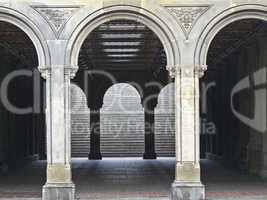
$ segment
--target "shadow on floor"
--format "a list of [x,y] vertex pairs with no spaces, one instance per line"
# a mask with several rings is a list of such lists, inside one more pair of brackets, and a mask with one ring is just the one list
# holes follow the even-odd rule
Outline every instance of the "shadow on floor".
[[[101,161],[91,161],[84,159],[73,159],[73,180],[76,185],[77,196],[81,199],[105,199],[144,200],[148,199],[159,200],[163,200],[168,199],[170,186],[174,179],[175,163],[174,159],[161,159],[155,160],[129,159],[105,159]],[[208,199],[224,200],[222,199],[266,200],[267,198],[267,181],[264,181],[257,177],[244,174],[240,172],[227,169],[216,163],[208,160],[201,161],[203,182],[206,186],[207,196]],[[40,198],[42,186],[45,184],[46,162],[38,161],[13,171],[7,176],[0,175],[0,198],[14,198],[19,197],[24,199],[29,198]]]

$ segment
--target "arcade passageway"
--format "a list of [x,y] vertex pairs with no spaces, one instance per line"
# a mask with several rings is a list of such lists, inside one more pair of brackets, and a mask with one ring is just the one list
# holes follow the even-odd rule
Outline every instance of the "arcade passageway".
[[201,116],[204,123],[209,123],[214,125],[214,130],[210,126],[202,128],[202,156],[222,161],[223,165],[230,166],[245,172],[266,178],[267,157],[266,151],[267,141],[266,132],[267,106],[266,99],[267,89],[266,84],[267,70],[266,66],[267,62],[266,57],[267,49],[266,36],[267,25],[264,21],[253,19],[247,19],[234,22],[222,29],[215,37],[210,46],[208,57],[208,70],[206,75],[202,80],[202,84],[201,88],[202,98]]
[[20,29],[14,25],[0,21],[0,55],[1,59],[0,68],[0,82],[1,86],[0,109],[0,125],[1,129],[0,134],[0,173],[12,173],[14,169],[19,169],[26,163],[33,160],[46,158],[45,151],[45,136],[44,95],[44,85],[37,68],[38,64],[38,56],[34,46],[30,38]]
[[131,20],[111,20],[99,26],[88,35],[81,48],[79,58],[79,70],[76,77],[73,81],[72,94],[72,157],[88,157],[92,160],[96,160],[107,157],[142,157],[145,159],[155,159],[159,156],[165,156],[170,157],[174,156],[174,146],[175,142],[174,137],[174,87],[164,93],[166,85],[173,85],[166,68],[166,56],[164,48],[160,40],[155,33],[145,25],[137,21]]
[[[153,31],[137,20],[114,19],[99,25],[87,35],[79,50],[78,69],[76,76],[63,66],[55,65],[51,73],[43,69],[43,75],[48,80],[46,89],[37,69],[39,57],[31,40],[21,29],[5,22],[0,22],[0,52],[1,60],[0,69],[1,93],[0,116],[0,198],[41,198],[41,188],[46,183],[44,190],[47,198],[55,193],[64,196],[74,196],[74,183],[77,196],[82,199],[154,199],[167,200],[170,193],[170,185],[175,181],[172,187],[175,196],[190,184],[191,196],[197,188],[198,200],[204,196],[204,183],[207,193],[207,199],[267,199],[267,138],[266,134],[267,108],[266,104],[267,50],[267,22],[255,19],[240,20],[229,24],[213,35],[207,54],[208,71],[198,85],[204,66],[168,66],[166,44],[160,39],[162,35]],[[174,72],[176,79],[168,73],[168,67],[175,67]],[[45,122],[44,111],[45,106],[48,114]],[[49,100],[46,108],[45,97]],[[199,139],[199,120],[201,130]],[[10,84],[5,83],[11,77]],[[60,84],[66,86],[63,91]],[[199,157],[203,158],[199,166]],[[45,95],[44,88],[49,94]]]

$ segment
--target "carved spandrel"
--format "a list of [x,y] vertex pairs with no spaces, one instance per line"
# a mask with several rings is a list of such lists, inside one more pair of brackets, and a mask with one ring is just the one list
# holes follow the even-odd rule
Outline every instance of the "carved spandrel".
[[76,11],[81,7],[73,6],[65,7],[57,6],[53,7],[37,6],[32,7],[44,17],[44,18],[50,25],[57,36],[57,38],[67,22],[71,17],[74,13]]
[[166,7],[169,11],[176,19],[179,25],[180,25],[184,32],[187,39],[188,39],[191,31],[197,20],[208,10],[210,6],[166,6]]

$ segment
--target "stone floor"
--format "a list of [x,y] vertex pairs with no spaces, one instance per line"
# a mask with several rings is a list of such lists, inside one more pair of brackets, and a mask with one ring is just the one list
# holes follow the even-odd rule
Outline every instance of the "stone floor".
[[[141,159],[108,159],[100,161],[90,161],[83,159],[75,159],[73,162],[73,175],[78,197],[81,200],[89,199],[110,200],[167,200],[170,186],[174,178],[174,159],[159,159],[155,161],[145,161]],[[202,161],[203,177],[203,183],[207,186],[207,199],[226,200],[267,200],[267,181],[263,181],[257,177],[246,175],[236,171],[226,169],[215,163],[210,161]],[[27,199],[32,198],[32,200],[40,199],[42,186],[45,182],[45,162],[35,162],[13,172],[13,174],[4,176],[0,175],[0,199]]]

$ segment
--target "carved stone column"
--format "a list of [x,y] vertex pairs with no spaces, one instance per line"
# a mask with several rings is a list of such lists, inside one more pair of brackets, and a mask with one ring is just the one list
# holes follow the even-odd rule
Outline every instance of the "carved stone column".
[[64,66],[53,66],[50,68],[40,68],[43,76],[46,80],[46,115],[47,137],[47,181],[43,189],[43,200],[75,200],[75,188],[72,182],[71,167],[71,125],[70,116],[71,112],[70,101],[70,79],[75,74],[76,68],[67,68]]
[[199,122],[200,117],[199,104],[199,77],[202,76],[206,67],[181,66],[177,66],[175,74],[175,99],[176,121],[176,173],[175,180],[172,186],[171,200],[201,200],[205,199],[205,190],[200,179],[200,163],[199,165],[200,155],[199,141],[200,135],[200,126]]

